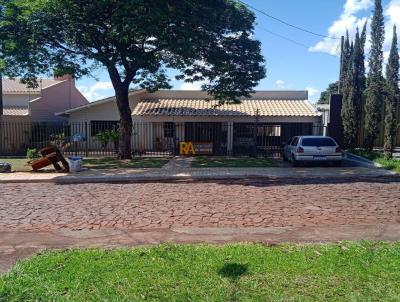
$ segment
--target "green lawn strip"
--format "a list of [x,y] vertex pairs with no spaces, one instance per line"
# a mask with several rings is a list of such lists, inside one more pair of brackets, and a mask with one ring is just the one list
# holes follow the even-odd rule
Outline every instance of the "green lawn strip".
[[350,152],[354,154],[365,158],[375,162],[381,165],[386,169],[391,170],[398,172],[400,172],[400,161],[399,159],[391,158],[386,158],[384,154],[383,153],[363,150],[356,150]]
[[205,245],[162,245],[157,247],[113,250],[71,250],[59,252],[47,252],[17,264],[10,273],[0,277],[0,301],[252,301],[400,301],[400,269],[400,243],[344,242],[337,244],[287,245],[269,247],[259,244],[241,244],[217,246]]
[[271,167],[273,162],[269,159],[265,158],[240,157],[211,157],[203,156],[201,157],[196,157],[192,163],[192,167],[197,168],[216,168],[220,167],[231,168],[254,168]]
[[23,158],[14,158],[0,157],[0,162],[5,162],[11,164],[13,172],[14,171],[21,172],[32,171],[31,167],[28,164],[27,166],[27,161],[28,163],[29,159]]
[[83,163],[85,167],[95,169],[104,169],[127,168],[160,168],[164,166],[169,160],[168,158],[164,158],[148,157],[135,158],[131,160],[119,160],[115,158],[111,157],[105,157],[101,158],[86,158]]

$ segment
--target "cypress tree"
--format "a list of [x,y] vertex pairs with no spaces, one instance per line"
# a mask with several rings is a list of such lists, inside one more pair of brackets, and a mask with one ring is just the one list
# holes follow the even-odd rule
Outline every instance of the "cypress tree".
[[384,20],[381,0],[375,0],[375,7],[371,25],[371,46],[369,62],[369,72],[367,82],[366,96],[365,113],[365,139],[364,144],[366,149],[371,150],[373,149],[374,142],[378,134],[382,115],[382,111],[381,109],[383,104],[384,80],[382,75],[383,61],[383,53],[382,48],[384,40]]
[[399,83],[400,79],[399,74],[399,55],[397,47],[397,39],[396,26],[394,26],[393,31],[393,37],[392,44],[386,69],[386,82],[385,115],[385,121],[384,150],[387,157],[391,157],[392,155],[395,133],[396,135],[396,107],[400,99]]
[[366,84],[365,65],[365,51],[367,24],[367,20],[364,24],[360,37],[360,54],[359,65],[360,73],[359,71],[360,79],[359,77],[360,84],[364,93],[365,89],[366,89]]
[[357,142],[360,132],[360,122],[362,110],[362,103],[364,87],[363,86],[364,76],[365,78],[364,69],[363,42],[357,27],[357,31],[354,44],[352,42],[351,55],[344,87],[343,96],[342,117],[344,133],[344,139],[345,147],[352,149],[357,146]]
[[348,73],[349,63],[351,55],[351,49],[349,35],[348,31],[346,31],[346,40],[342,35],[341,46],[341,52],[340,67],[339,88],[338,90],[339,94],[343,94],[346,84],[346,77]]

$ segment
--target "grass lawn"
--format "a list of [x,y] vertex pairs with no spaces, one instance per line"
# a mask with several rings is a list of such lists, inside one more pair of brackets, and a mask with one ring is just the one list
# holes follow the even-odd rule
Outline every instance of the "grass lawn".
[[6,162],[11,164],[12,166],[12,170],[20,172],[32,171],[31,167],[26,165],[29,160],[25,158],[14,158],[0,157],[0,162]]
[[390,159],[386,158],[383,153],[377,152],[373,152],[362,150],[358,150],[350,152],[352,153],[361,156],[377,163],[381,165],[385,168],[389,170],[392,170],[400,173],[400,160],[398,159],[393,159],[395,158]]
[[131,160],[119,160],[115,158],[111,157],[104,157],[102,158],[90,158],[84,159],[83,163],[85,167],[95,169],[102,169],[125,168],[160,168],[164,166],[170,160],[167,158],[145,157],[141,157],[135,158]]
[[[127,168],[160,168],[166,164],[170,160],[167,158],[135,158],[131,160],[119,160],[115,158],[109,157],[105,157],[101,158],[92,158],[84,159],[84,166],[88,168],[99,169]],[[0,157],[0,162],[6,162],[11,164],[13,170],[20,172],[32,171],[31,167],[26,165],[29,159],[23,158],[14,158]]]
[[203,156],[201,157],[196,157],[192,163],[192,167],[197,168],[213,168],[217,167],[234,168],[254,168],[271,167],[273,162],[269,159],[265,158],[241,157],[213,157]]
[[157,247],[113,250],[71,250],[60,252],[46,252],[16,265],[9,274],[0,277],[0,301],[400,301],[400,243],[393,244],[366,242],[352,243],[344,242],[339,244],[265,246],[256,244],[242,244],[218,246],[202,245],[162,245]]

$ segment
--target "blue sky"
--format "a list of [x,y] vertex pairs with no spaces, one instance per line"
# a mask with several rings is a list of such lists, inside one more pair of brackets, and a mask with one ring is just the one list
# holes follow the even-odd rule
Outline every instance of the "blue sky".
[[[266,59],[267,77],[261,81],[256,89],[263,90],[291,89],[296,90],[309,90],[309,97],[311,101],[316,101],[321,91],[325,89],[329,83],[337,80],[339,67],[338,46],[339,40],[319,37],[292,28],[267,17],[260,13],[256,12],[257,20],[255,38],[262,42],[262,53]],[[295,25],[300,26],[314,32],[332,37],[340,37],[348,29],[352,36],[355,32],[356,26],[360,26],[371,16],[373,5],[373,0],[284,0],[275,1],[254,0],[243,0],[248,4],[258,9]],[[91,101],[114,95],[113,89],[106,71],[100,69],[93,73],[96,79],[88,77],[77,80],[77,88]],[[393,23],[400,27],[400,0],[383,0],[386,26],[385,56],[387,57],[391,39]],[[201,83],[188,84],[171,79],[174,89],[199,89]],[[303,46],[290,42],[273,34],[280,35],[304,45]],[[263,28],[274,33],[266,32]],[[367,42],[367,53],[369,46]]]

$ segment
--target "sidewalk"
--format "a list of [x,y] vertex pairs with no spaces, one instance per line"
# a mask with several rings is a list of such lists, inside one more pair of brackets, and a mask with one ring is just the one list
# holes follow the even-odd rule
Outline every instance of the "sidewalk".
[[106,169],[98,170],[92,169],[75,173],[43,173],[21,172],[0,174],[0,183],[17,183],[34,182],[41,183],[45,182],[62,183],[64,184],[69,183],[124,182],[165,181],[194,180],[219,179],[262,178],[316,178],[367,177],[375,177],[396,175],[396,173],[383,169],[371,167],[343,167],[339,168],[329,167],[312,167],[292,168],[280,167],[258,168],[194,168],[178,165],[173,162],[162,168],[142,169]]

